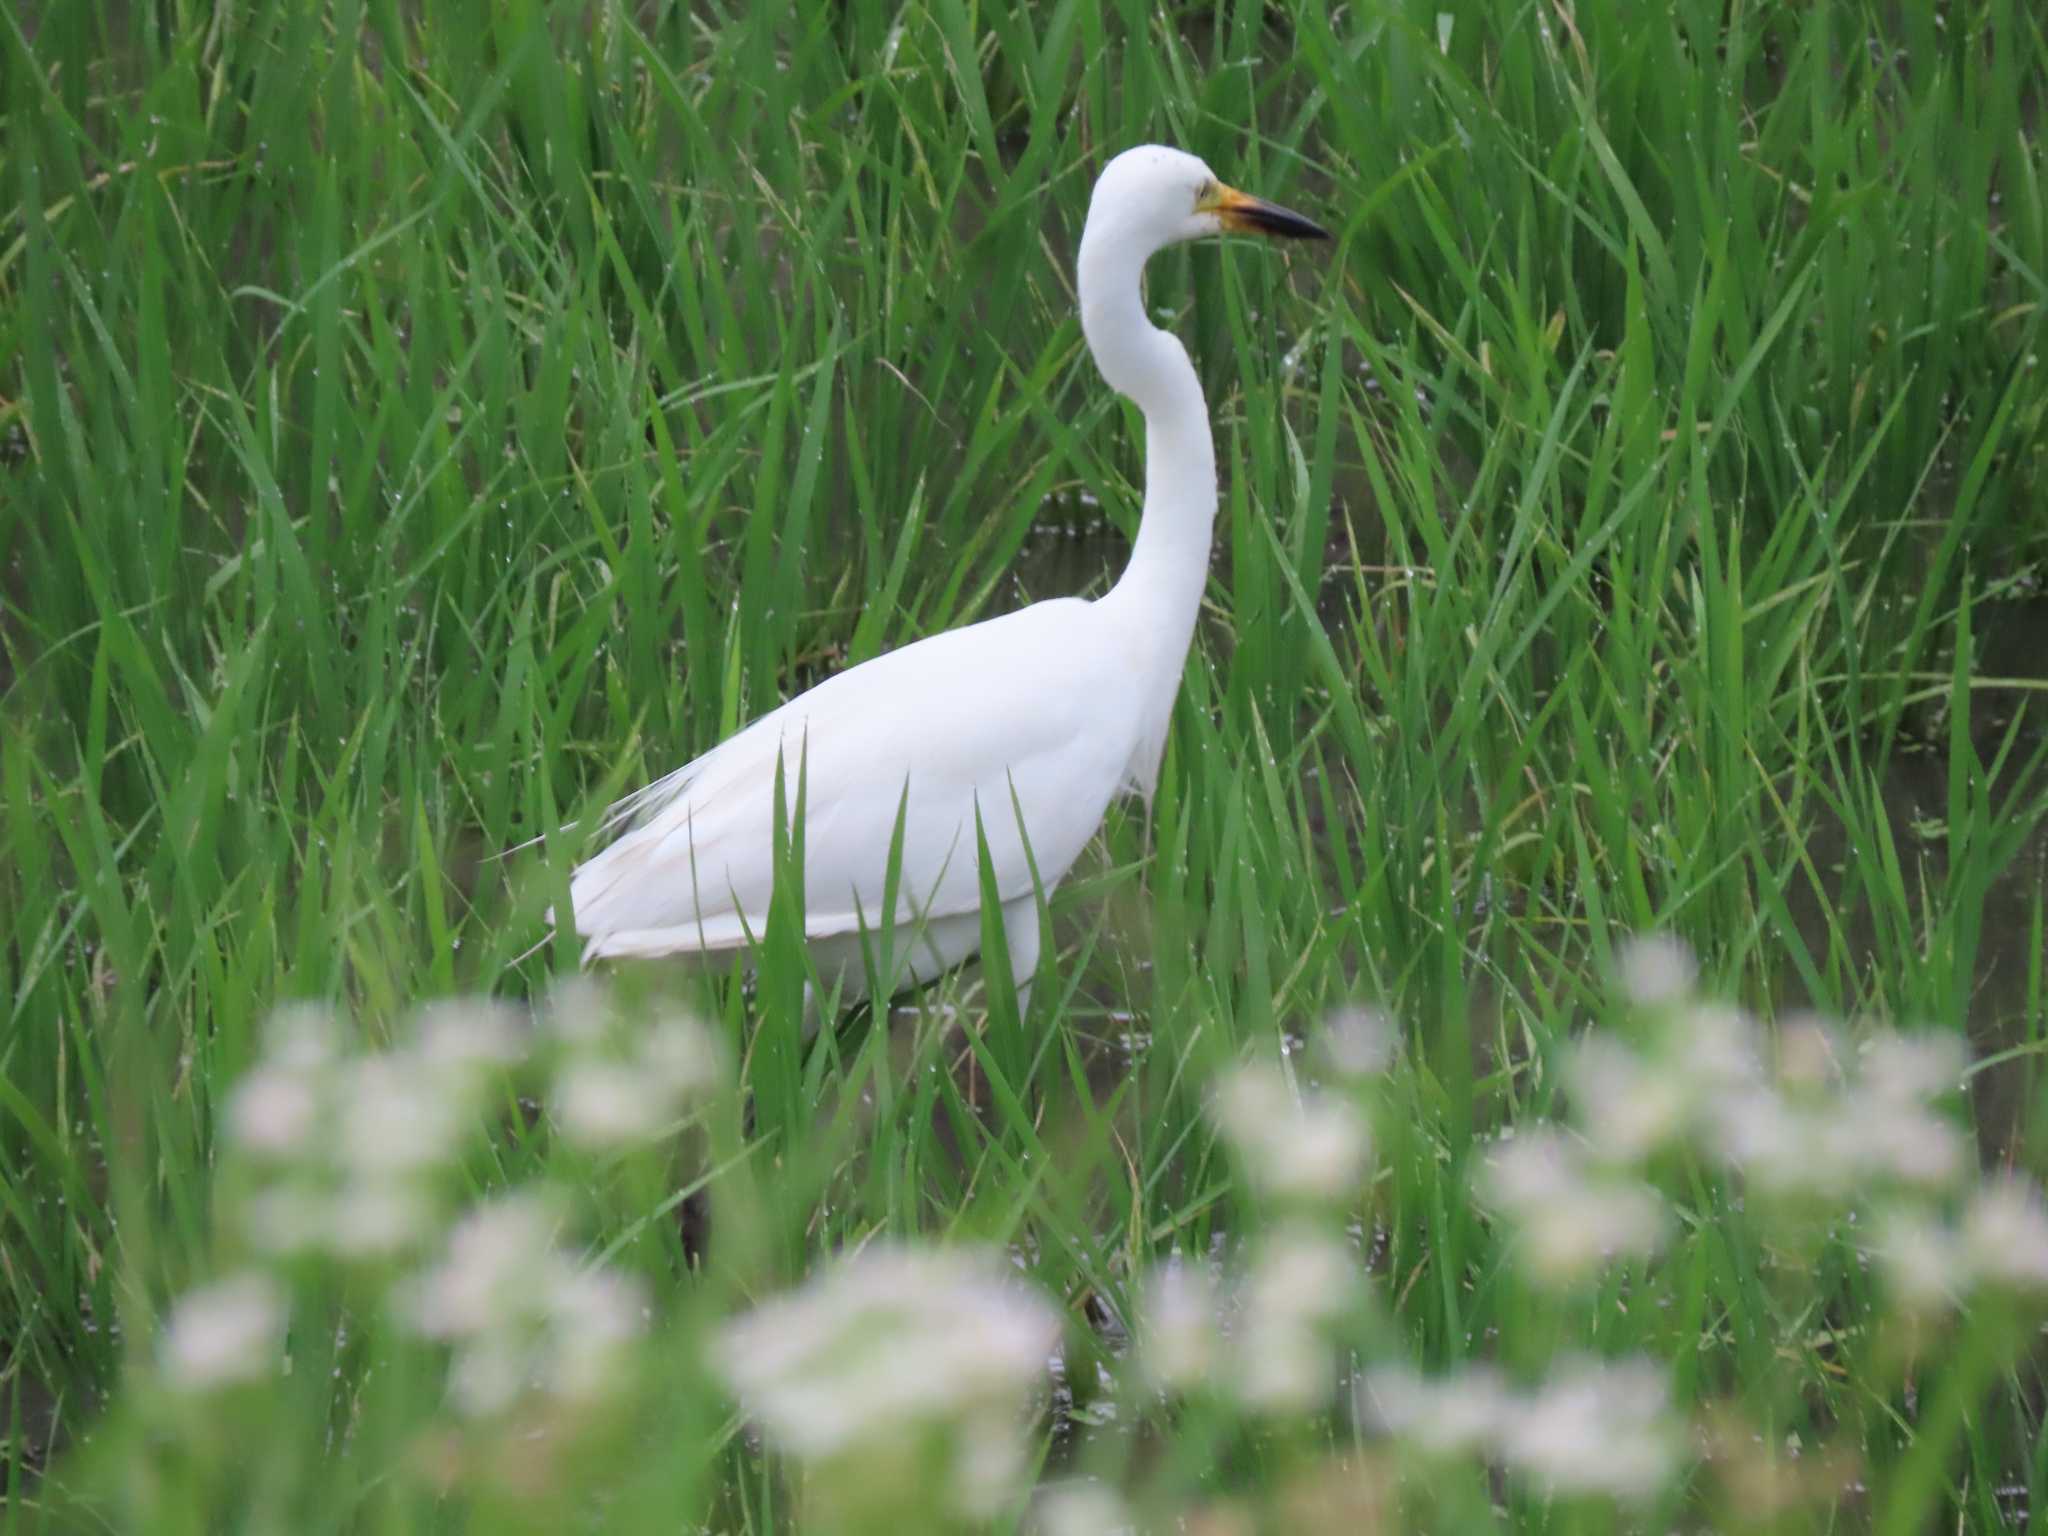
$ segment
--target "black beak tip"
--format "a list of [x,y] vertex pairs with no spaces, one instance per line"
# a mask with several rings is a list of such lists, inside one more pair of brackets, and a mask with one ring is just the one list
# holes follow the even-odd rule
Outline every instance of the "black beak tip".
[[1262,233],[1281,238],[1328,241],[1333,238],[1330,232],[1312,220],[1289,209],[1273,204],[1260,202],[1245,210],[1245,221]]

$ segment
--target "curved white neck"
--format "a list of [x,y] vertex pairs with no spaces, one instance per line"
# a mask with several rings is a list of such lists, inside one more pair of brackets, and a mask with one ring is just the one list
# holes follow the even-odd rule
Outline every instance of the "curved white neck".
[[1217,493],[1215,458],[1207,410],[1198,377],[1180,341],[1150,324],[1142,302],[1141,272],[1150,250],[1113,232],[1099,232],[1093,219],[1083,236],[1078,264],[1078,282],[1083,329],[1099,370],[1110,386],[1138,405],[1146,421],[1145,495],[1139,530],[1128,566],[1103,603],[1131,617],[1142,648],[1140,659],[1157,677],[1168,709],[1177,689],[1207,578]]

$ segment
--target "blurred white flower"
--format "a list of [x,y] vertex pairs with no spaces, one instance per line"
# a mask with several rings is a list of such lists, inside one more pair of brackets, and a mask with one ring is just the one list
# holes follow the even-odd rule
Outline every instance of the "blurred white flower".
[[516,1403],[529,1384],[530,1360],[520,1340],[508,1332],[500,1332],[465,1341],[454,1353],[448,1373],[448,1395],[464,1415],[474,1419],[488,1419]]
[[1324,1057],[1340,1076],[1353,1079],[1377,1076],[1390,1068],[1398,1047],[1398,1032],[1389,1017],[1375,1008],[1347,1007],[1334,1012],[1325,1019],[1319,1038]]
[[1685,1134],[1692,1111],[1693,1087],[1686,1077],[1664,1064],[1649,1062],[1619,1041],[1605,1036],[1591,1036],[1580,1042],[1570,1059],[1569,1078],[1573,1111],[1588,1140],[1606,1162],[1623,1163],[1639,1162]]
[[1718,1105],[1718,1132],[1713,1147],[1724,1162],[1742,1174],[1756,1190],[1777,1197],[1840,1201],[1852,1198],[1873,1171],[1873,1148],[1879,1161],[1889,1155],[1882,1145],[1889,1128],[1863,1122],[1845,1109],[1843,1096],[1803,1093],[1795,1100],[1766,1084],[1725,1098]]
[[1956,1233],[1924,1211],[1911,1208],[1893,1208],[1878,1216],[1876,1253],[1894,1297],[1911,1310],[1922,1313],[1946,1309],[1956,1304],[1971,1286],[1969,1259]]
[[1714,1105],[1709,1150],[1722,1162],[1748,1176],[1766,1190],[1800,1184],[1809,1184],[1825,1172],[1831,1185],[1836,1177],[1813,1162],[1816,1150],[1811,1144],[1807,1126],[1772,1086],[1761,1084],[1720,1095]]
[[2037,1186],[2016,1174],[1994,1177],[1971,1192],[1957,1225],[1947,1225],[1924,1207],[1904,1203],[1879,1211],[1875,1252],[1896,1299],[1916,1311],[1938,1311],[1961,1303],[1975,1287],[1985,1284],[2020,1293],[2048,1292],[2048,1206]]
[[1241,1156],[1251,1180],[1264,1192],[1275,1196],[1332,1201],[1353,1194],[1363,1176],[1370,1146],[1366,1124],[1353,1104],[1328,1094],[1309,1092],[1297,1097],[1277,1066],[1249,1062],[1226,1075],[1217,1088],[1212,1109],[1220,1128]]
[[1516,1228],[1518,1250],[1534,1278],[1552,1284],[1569,1283],[1588,1276],[1605,1263],[1619,1256],[1649,1256],[1660,1246],[1667,1222],[1663,1198],[1647,1184],[1590,1166],[1579,1145],[1557,1130],[1543,1127],[1501,1143],[1480,1174],[1480,1198]]
[[1206,1384],[1215,1372],[1222,1346],[1219,1324],[1220,1298],[1209,1276],[1178,1257],[1152,1270],[1145,1291],[1138,1326],[1139,1359],[1155,1385],[1169,1391],[1188,1391]]
[[654,1140],[673,1127],[695,1100],[717,1085],[722,1075],[722,1055],[710,1032],[696,1020],[674,1013],[657,1014],[640,1023],[621,1018],[592,1024],[589,1007],[579,1003],[565,1013],[558,1006],[556,1016],[571,1018],[570,1051],[557,1070],[550,1098],[551,1113],[566,1140],[593,1150],[609,1150]]
[[1839,1086],[1844,1077],[1844,1053],[1835,1029],[1825,1020],[1813,1014],[1800,1013],[1783,1020],[1777,1031],[1777,1076],[1781,1085],[1793,1093],[1816,1095]]
[[1691,950],[1678,940],[1662,935],[1651,935],[1629,940],[1617,955],[1617,970],[1625,994],[1638,1007],[1654,1007],[1680,1002],[1690,995],[1698,972]]
[[1137,1531],[1136,1520],[1120,1495],[1107,1484],[1092,1481],[1062,1483],[1044,1489],[1035,1500],[1031,1530],[1038,1536],[1119,1536]]
[[942,1442],[950,1479],[943,1493],[949,1506],[971,1517],[986,1517],[1008,1497],[1023,1466],[1024,1412],[1030,1390],[1043,1379],[1061,1324],[1052,1307],[997,1259],[968,1250],[926,1250],[873,1246],[787,1294],[727,1324],[712,1346],[712,1362],[768,1437],[789,1452],[817,1464],[869,1454],[868,1470],[882,1476],[906,1435]]
[[179,1390],[196,1393],[257,1379],[274,1372],[280,1365],[288,1302],[278,1283],[266,1274],[253,1272],[233,1276],[185,1294],[174,1306],[161,1338],[161,1362],[167,1380]]
[[1700,1098],[1741,1092],[1763,1081],[1761,1042],[1755,1023],[1744,1012],[1721,1003],[1695,1003],[1673,1019],[1665,1034],[1666,1047],[1673,1059],[1669,1067]]
[[469,1069],[505,1069],[518,1065],[526,1056],[525,1032],[520,1014],[508,1005],[486,999],[455,999],[432,1003],[416,1011],[413,1022],[415,1049],[421,1059],[438,1068]]
[[289,1171],[249,1193],[238,1202],[237,1225],[248,1241],[263,1253],[281,1256],[320,1253],[354,1261],[380,1261],[400,1254],[433,1234],[441,1223],[441,1204],[424,1184],[413,1177],[357,1177],[318,1167]]
[[400,1309],[407,1322],[423,1336],[449,1343],[454,1351],[449,1380],[450,1394],[462,1412],[477,1418],[499,1414],[528,1392],[571,1401],[589,1401],[615,1385],[627,1370],[627,1348],[645,1327],[646,1302],[641,1287],[628,1277],[585,1266],[556,1246],[557,1206],[546,1194],[529,1191],[499,1198],[471,1211],[450,1234],[443,1259],[413,1282]]
[[423,1069],[423,1064],[404,1051],[365,1056],[344,1068],[338,1086],[337,1120],[341,1160],[353,1170],[371,1175],[408,1173],[446,1162],[475,1127],[475,1107],[468,1094],[451,1091],[454,1086],[445,1075]]
[[1973,1272],[1984,1280],[2014,1291],[2033,1292],[2048,1290],[2048,1210],[2037,1187],[2019,1177],[2010,1175],[1988,1182],[1971,1196],[1963,1216],[1961,1237],[1964,1251]]
[[699,1020],[680,1014],[669,1014],[655,1020],[641,1041],[640,1060],[644,1068],[670,1091],[680,1096],[701,1095],[716,1088],[723,1079],[724,1057],[716,1039]]
[[1959,1089],[1967,1064],[1967,1053],[1960,1038],[1953,1033],[1931,1032],[1909,1036],[1887,1031],[1865,1042],[1859,1053],[1859,1078],[1873,1101],[1896,1106],[1923,1105]]
[[642,1286],[631,1277],[602,1268],[565,1266],[553,1278],[544,1310],[552,1349],[547,1379],[549,1390],[559,1396],[584,1402],[599,1397],[612,1387],[621,1352],[644,1331],[649,1305]]
[[1780,1038],[1778,1082],[1759,1077],[1723,1088],[1710,1105],[1708,1149],[1765,1193],[1785,1197],[1846,1201],[1877,1185],[1901,1183],[1928,1189],[1951,1186],[1968,1168],[1968,1149],[1960,1130],[1930,1102],[1953,1086],[1960,1067],[1959,1047],[1931,1038],[1913,1041],[1893,1034],[1878,1035],[1848,1057],[1827,1027],[1808,1019],[1788,1027]]
[[317,1192],[279,1181],[255,1191],[239,1202],[236,1221],[245,1238],[257,1249],[266,1254],[286,1257],[317,1251],[331,1240],[332,1230],[326,1200]]
[[630,1064],[616,1061],[571,1059],[557,1073],[549,1101],[553,1118],[566,1140],[588,1148],[603,1149],[653,1140],[673,1122],[673,1097],[662,1084]]
[[263,1023],[261,1057],[236,1083],[227,1100],[226,1130],[232,1143],[261,1157],[285,1158],[304,1150],[318,1130],[323,1107],[322,1086],[340,1057],[340,1031],[332,1012],[322,1004],[290,1003],[275,1009]]
[[311,1002],[293,1002],[281,1005],[268,1014],[263,1029],[263,1053],[266,1060],[286,1068],[312,1070],[338,1060],[341,1050],[341,1030],[333,1012],[326,1004]]
[[412,1294],[409,1319],[420,1332],[430,1337],[449,1339],[485,1333],[504,1319],[529,1310],[544,1284],[543,1270],[553,1249],[553,1235],[561,1219],[554,1203],[543,1195],[528,1192],[499,1197],[470,1211],[450,1233],[442,1261],[420,1278]]
[[562,979],[554,984],[549,994],[542,1022],[547,1031],[559,1039],[569,1042],[601,1042],[617,1025],[609,992],[600,981],[585,974]]
[[1682,1427],[1672,1409],[1667,1378],[1657,1365],[1641,1359],[1612,1362],[1581,1359],[1566,1361],[1508,1417],[1501,1440],[1501,1458],[1509,1467],[1533,1476],[1552,1493],[1605,1495],[1623,1501],[1645,1501],[1660,1492],[1677,1472],[1683,1449]]
[[552,1253],[542,1257],[540,1282],[522,1297],[497,1297],[498,1310],[482,1325],[449,1336],[457,1343],[449,1374],[449,1395],[468,1416],[486,1417],[502,1412],[527,1392],[537,1392],[563,1402],[590,1403],[617,1387],[627,1369],[627,1349],[645,1327],[646,1300],[642,1288],[630,1278],[607,1271],[577,1267],[566,1256]]
[[1942,1188],[1953,1184],[1968,1168],[1967,1146],[1961,1132],[1950,1120],[1920,1105],[1889,1105],[1869,1102],[1861,1091],[1847,1095],[1834,1116],[1842,1161],[1848,1165],[1853,1183],[1861,1185],[1873,1179],[1887,1179],[1922,1188]]
[[446,1002],[419,1011],[407,1042],[390,1050],[345,1054],[331,1013],[306,1005],[282,1008],[265,1024],[265,1057],[238,1083],[227,1104],[228,1146],[246,1158],[253,1177],[236,1187],[230,1216],[254,1246],[271,1254],[324,1253],[350,1260],[383,1260],[431,1236],[442,1221],[450,1167],[484,1127],[483,1110],[492,1075],[516,1063],[522,1050],[508,1009],[483,1002]]
[[431,1236],[439,1224],[439,1208],[423,1189],[410,1182],[354,1179],[311,1211],[318,1225],[301,1224],[304,1236],[296,1248],[318,1247],[335,1254],[367,1260],[395,1256]]
[[316,1070],[267,1062],[257,1066],[240,1079],[228,1098],[226,1131],[232,1143],[261,1157],[284,1158],[306,1151],[320,1123],[321,1099]]
[[1232,1378],[1238,1397],[1247,1407],[1263,1413],[1301,1415],[1317,1413],[1328,1403],[1334,1380],[1334,1355],[1331,1345],[1313,1329],[1268,1322],[1248,1325],[1242,1337],[1243,1346]]
[[1363,1375],[1357,1390],[1360,1418],[1431,1456],[1454,1456],[1489,1452],[1497,1442],[1515,1405],[1498,1371],[1480,1365],[1438,1379],[1425,1378],[1407,1367],[1379,1368]]
[[1335,1377],[1335,1355],[1328,1329],[1356,1304],[1362,1292],[1363,1265],[1346,1243],[1318,1227],[1295,1222],[1267,1235],[1243,1283],[1238,1331],[1233,1339],[1233,1366],[1229,1384],[1244,1403],[1258,1410],[1283,1413],[1311,1413],[1327,1403]]
[[1921,1187],[1948,1187],[1964,1174],[1970,1161],[1966,1141],[1953,1122],[1933,1107],[1935,1101],[1956,1090],[1961,1080],[1966,1056],[1961,1040],[1953,1034],[1902,1035],[1888,1031],[1865,1042],[1859,1054],[1855,1079],[1841,1106],[1840,1117],[1854,1129],[1859,1170]]
[[1432,1381],[1404,1367],[1376,1369],[1362,1379],[1357,1393],[1361,1418],[1429,1456],[1479,1455],[1536,1480],[1550,1493],[1642,1501],[1660,1492],[1677,1472],[1683,1453],[1683,1425],[1672,1409],[1667,1382],[1659,1366],[1642,1359],[1611,1362],[1568,1356],[1532,1391],[1516,1391],[1490,1366],[1472,1366]]

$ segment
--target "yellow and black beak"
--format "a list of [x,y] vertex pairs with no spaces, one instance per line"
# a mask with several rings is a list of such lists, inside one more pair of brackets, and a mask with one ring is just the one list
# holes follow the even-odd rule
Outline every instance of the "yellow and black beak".
[[1203,195],[1197,206],[1198,211],[1215,213],[1225,231],[1294,239],[1331,239],[1329,232],[1301,214],[1216,182]]

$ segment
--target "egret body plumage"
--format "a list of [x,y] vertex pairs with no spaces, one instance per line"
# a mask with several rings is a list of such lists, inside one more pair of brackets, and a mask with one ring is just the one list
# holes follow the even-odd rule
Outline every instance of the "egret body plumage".
[[1140,289],[1144,263],[1166,245],[1232,231],[1327,239],[1310,220],[1224,186],[1200,159],[1170,148],[1144,145],[1115,157],[1096,181],[1078,255],[1078,290],[1084,335],[1103,378],[1142,410],[1146,435],[1144,507],[1127,569],[1099,600],[1055,599],[903,646],[824,681],[613,808],[605,826],[624,831],[572,874],[569,900],[586,958],[718,954],[756,943],[765,932],[776,868],[774,788],[780,764],[788,817],[802,779],[805,933],[820,979],[847,999],[866,993],[869,961],[885,923],[892,841],[902,812],[889,988],[929,978],[968,958],[980,947],[982,886],[977,811],[1002,912],[1011,965],[1020,983],[1035,971],[1039,945],[1035,895],[1063,879],[1119,792],[1151,797],[1208,570],[1218,486],[1210,424],[1198,377],[1181,342],[1149,321]]

